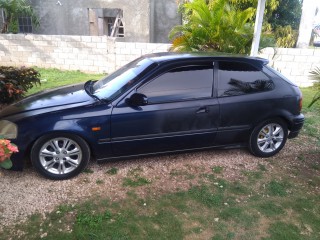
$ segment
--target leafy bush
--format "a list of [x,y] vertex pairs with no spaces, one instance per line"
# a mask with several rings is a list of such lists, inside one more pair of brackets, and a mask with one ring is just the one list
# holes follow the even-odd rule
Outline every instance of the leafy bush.
[[29,89],[30,89],[35,85],[40,83],[40,78],[39,80],[40,75],[37,71],[32,68],[20,67],[22,68],[0,66],[0,103],[10,103],[23,97],[24,93]]
[[310,77],[311,79],[316,81],[314,85],[318,90],[318,91],[315,95],[308,107],[312,107],[311,106],[318,101],[320,101],[320,68],[318,67],[317,67],[312,71],[309,73],[311,74]]
[[244,54],[250,52],[253,35],[253,25],[250,21],[254,15],[254,8],[247,8],[244,10],[239,10],[227,0],[210,0],[209,2],[205,0],[193,0],[195,1],[185,3],[181,6],[183,13],[187,15],[184,19],[185,23],[182,25],[175,26],[170,32],[169,37],[172,41],[172,46],[171,50],[180,52],[191,51],[213,51],[229,53],[239,53]]
[[270,33],[263,33],[262,32],[259,46],[259,50],[267,47],[275,47],[276,45],[276,41],[273,33],[269,34]]

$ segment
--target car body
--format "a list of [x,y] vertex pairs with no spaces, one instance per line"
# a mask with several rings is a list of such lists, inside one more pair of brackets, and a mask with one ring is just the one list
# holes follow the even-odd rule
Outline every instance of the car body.
[[314,38],[313,41],[313,45],[316,47],[320,47],[320,24],[316,24],[313,29]]
[[8,137],[17,145],[20,151],[12,156],[14,169],[22,170],[25,159],[30,158],[35,168],[45,177],[53,179],[65,179],[75,176],[84,169],[92,156],[99,162],[113,159],[163,153],[220,147],[236,147],[247,146],[254,155],[261,157],[271,157],[282,149],[288,137],[296,137],[303,125],[304,117],[301,113],[302,96],[298,87],[267,65],[268,60],[254,57],[220,56],[198,53],[157,53],[143,56],[128,64],[98,82],[91,81],[47,91],[30,96],[4,109],[0,114],[0,134]]

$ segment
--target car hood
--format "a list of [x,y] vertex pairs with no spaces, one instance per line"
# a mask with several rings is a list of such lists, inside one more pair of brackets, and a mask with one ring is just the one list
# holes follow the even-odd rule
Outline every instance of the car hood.
[[30,96],[18,102],[7,107],[0,112],[0,118],[7,116],[18,114],[26,113],[31,111],[42,110],[39,112],[48,112],[54,110],[59,110],[75,106],[81,105],[88,104],[94,101],[84,90],[84,84],[72,85],[51,90],[41,92]]

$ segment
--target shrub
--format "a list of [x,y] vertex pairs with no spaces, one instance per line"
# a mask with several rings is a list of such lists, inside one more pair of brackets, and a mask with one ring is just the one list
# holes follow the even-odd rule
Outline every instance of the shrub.
[[298,38],[298,32],[292,29],[290,25],[282,27],[278,27],[275,31],[275,35],[277,48],[278,47],[291,48],[295,46]]
[[39,80],[40,75],[37,71],[32,68],[20,67],[22,68],[0,66],[0,103],[11,103],[14,101],[18,100],[23,97],[25,92],[30,89],[35,85],[40,83],[40,78]]
[[240,10],[228,0],[212,0],[208,1],[204,0],[196,0],[184,3],[181,7],[185,17],[186,22],[182,25],[175,26],[170,32],[169,37],[172,41],[172,51],[184,52],[193,51],[206,51],[243,54],[249,53],[250,51],[253,35],[253,26],[250,21],[254,15],[254,8],[248,8],[244,10]]
[[318,90],[318,92],[316,93],[308,107],[310,107],[318,101],[320,101],[320,68],[318,67],[317,67],[312,71],[310,72],[310,76],[309,76],[311,79],[317,81],[314,84],[314,85]]

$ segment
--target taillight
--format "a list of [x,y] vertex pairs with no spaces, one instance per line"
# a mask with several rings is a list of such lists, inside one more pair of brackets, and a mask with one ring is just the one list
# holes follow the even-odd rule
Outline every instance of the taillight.
[[303,101],[303,97],[301,96],[299,100],[299,110],[301,113]]

